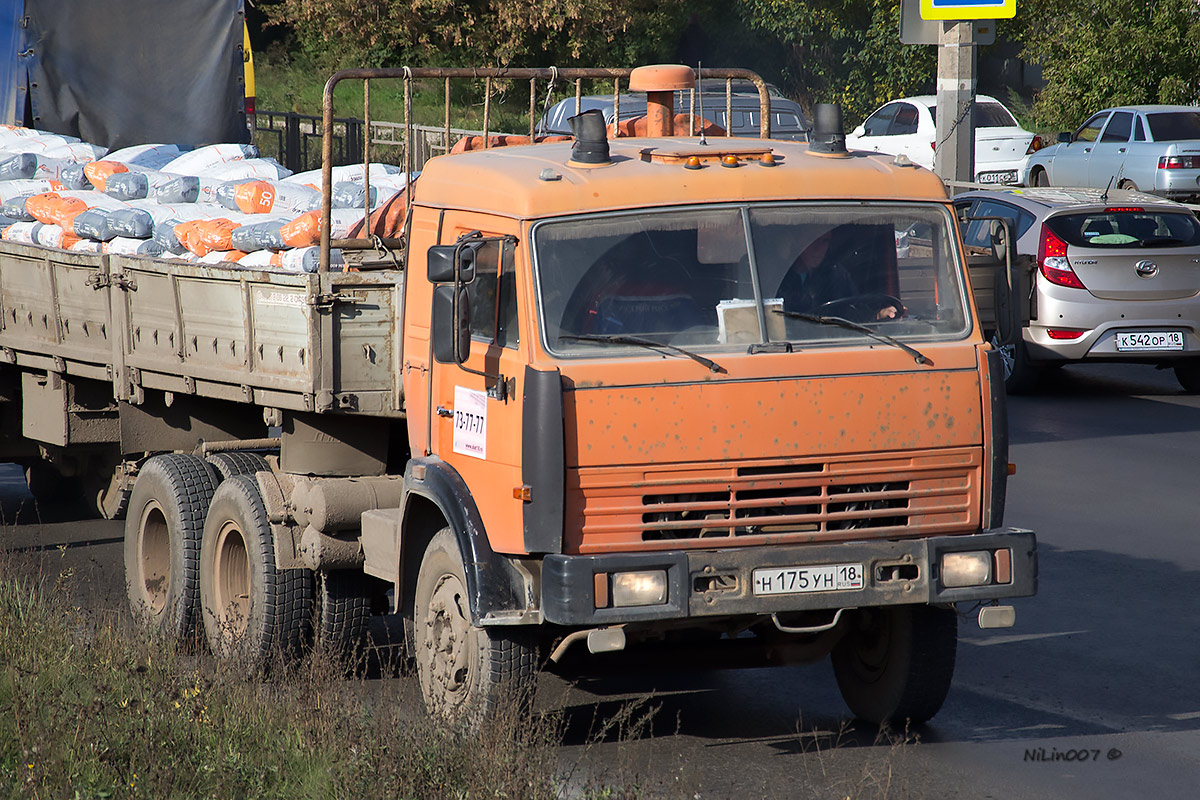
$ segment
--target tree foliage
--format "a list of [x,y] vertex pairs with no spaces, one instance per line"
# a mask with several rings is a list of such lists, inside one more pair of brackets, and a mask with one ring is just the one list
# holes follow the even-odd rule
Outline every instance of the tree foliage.
[[656,59],[671,51],[676,41],[672,34],[684,12],[685,0],[519,0],[510,3],[491,0],[303,0],[274,0],[263,7],[272,23],[289,26],[308,51],[332,51],[341,55],[341,61],[361,66],[386,66],[402,64],[474,66],[545,65],[559,63],[623,64]]
[[1034,112],[1037,124],[1066,130],[1082,123],[1089,114],[1111,105],[1157,103],[1196,104],[1200,99],[1200,88],[1195,77],[1200,73],[1200,5],[1194,0],[1076,0],[1067,4],[1058,0],[1020,0],[1014,34],[1025,46],[1023,58],[1041,67],[1046,84],[1035,99]]
[[807,108],[817,102],[835,102],[842,105],[848,121],[860,120],[878,106],[896,97],[928,90],[936,73],[936,47],[902,45],[899,40],[900,0],[737,0],[738,10],[748,25],[771,36],[788,49],[784,78],[785,88]]

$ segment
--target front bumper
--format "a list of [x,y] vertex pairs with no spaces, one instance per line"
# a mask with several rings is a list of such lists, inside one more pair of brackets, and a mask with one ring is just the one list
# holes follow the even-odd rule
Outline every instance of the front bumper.
[[[546,555],[542,567],[542,610],[545,621],[563,625],[594,626],[644,621],[768,614],[792,611],[995,600],[1000,598],[1032,596],[1037,590],[1036,536],[1031,531],[1002,527],[977,534],[891,541],[860,541],[837,544],[820,544],[609,555]],[[841,564],[864,564],[866,576],[863,589],[772,595],[754,595],[751,577],[755,569],[766,567],[810,567]],[[978,550],[1009,552],[1012,578],[1006,583],[950,589],[942,585],[937,569],[944,553]],[[663,604],[627,608],[597,607],[597,579],[617,572],[663,570],[667,573],[667,599]]]

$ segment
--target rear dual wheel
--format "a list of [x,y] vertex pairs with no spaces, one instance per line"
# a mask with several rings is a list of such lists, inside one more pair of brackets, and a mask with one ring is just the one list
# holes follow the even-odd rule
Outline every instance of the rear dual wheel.
[[197,632],[199,607],[199,554],[203,529],[210,501],[217,486],[215,478],[203,460],[187,454],[167,454],[153,457],[143,465],[129,499],[124,538],[124,558],[127,592],[133,613],[143,624],[172,638],[187,639]]
[[223,659],[244,661],[251,669],[265,668],[275,656],[292,657],[300,651],[310,639],[313,610],[313,574],[307,569],[280,569],[276,566],[273,534],[256,481],[248,475],[236,475],[222,482],[213,497],[204,527],[200,553],[200,591],[205,633],[211,649]]

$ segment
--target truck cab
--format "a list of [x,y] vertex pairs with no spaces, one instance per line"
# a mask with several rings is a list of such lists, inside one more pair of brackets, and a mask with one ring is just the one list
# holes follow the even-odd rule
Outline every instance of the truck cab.
[[[423,596],[419,578],[410,596],[427,699],[454,706],[478,689],[456,679],[464,657],[436,643],[478,636],[492,654],[512,647],[510,633],[540,622],[556,661],[573,642],[585,640],[595,653],[704,632],[716,648],[753,639],[776,648],[782,636],[799,661],[831,656],[851,711],[866,719],[929,719],[943,702],[953,669],[958,603],[985,604],[981,626],[1011,625],[1012,608],[994,605],[999,598],[1030,595],[1037,584],[1034,534],[1001,526],[1008,466],[1003,383],[973,310],[956,221],[942,184],[927,170],[832,145],[675,137],[576,141],[470,153],[429,161],[412,197],[403,371],[412,449],[420,475],[453,474],[472,517],[471,538],[457,533],[460,555],[486,549],[511,572],[508,608],[490,604],[482,588],[463,585],[470,608]],[[375,574],[403,586],[404,524]]]

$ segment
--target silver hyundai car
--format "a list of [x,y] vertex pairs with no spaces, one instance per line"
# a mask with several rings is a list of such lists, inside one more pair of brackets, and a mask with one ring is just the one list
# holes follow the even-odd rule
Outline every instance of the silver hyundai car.
[[1018,309],[1026,323],[1017,342],[1000,347],[1005,357],[1010,392],[1033,391],[1044,368],[1072,362],[1098,360],[1147,363],[1173,367],[1180,384],[1190,393],[1200,393],[1200,222],[1188,207],[1146,193],[1086,188],[1013,188],[965,193],[954,198],[968,252],[992,252],[996,216],[1009,221],[1016,237],[1016,255],[1028,256],[1029,270],[1013,300],[1029,306]]

